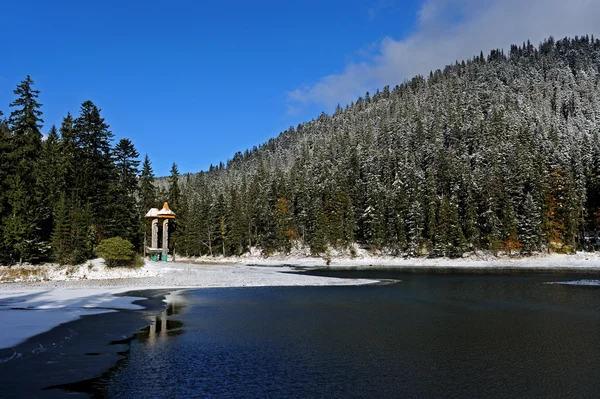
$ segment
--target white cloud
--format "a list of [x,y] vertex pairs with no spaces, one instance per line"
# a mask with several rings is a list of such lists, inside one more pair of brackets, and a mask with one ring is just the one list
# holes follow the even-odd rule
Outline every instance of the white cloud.
[[424,3],[419,11],[417,29],[401,41],[388,37],[376,44],[376,51],[359,62],[348,63],[341,73],[328,75],[311,85],[287,92],[288,110],[297,109],[313,104],[323,105],[331,111],[336,104],[347,104],[366,92],[375,90],[389,84],[393,86],[418,74],[428,74],[430,70],[441,68],[456,61],[472,57],[482,50],[486,55],[491,49],[501,48],[508,49],[511,44],[519,44],[529,40],[535,45],[551,35],[558,39],[568,36],[591,34],[600,37],[600,8],[597,0],[429,0]]

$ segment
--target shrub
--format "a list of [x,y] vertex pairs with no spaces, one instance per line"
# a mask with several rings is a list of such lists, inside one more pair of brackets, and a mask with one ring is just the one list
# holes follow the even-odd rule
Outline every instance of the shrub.
[[131,267],[137,268],[141,267],[145,265],[145,261],[143,257],[141,255],[137,254],[135,254],[132,262]]
[[135,253],[133,244],[126,240],[120,237],[114,237],[112,238],[102,240],[96,249],[96,253],[105,260],[107,266],[111,267],[118,266],[125,266],[132,265],[135,260]]

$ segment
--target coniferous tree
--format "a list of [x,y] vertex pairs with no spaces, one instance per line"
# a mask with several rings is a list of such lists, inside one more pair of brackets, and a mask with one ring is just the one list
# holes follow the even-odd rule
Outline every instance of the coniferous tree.
[[79,195],[79,188],[75,186],[77,179],[74,177],[76,165],[76,158],[78,155],[78,151],[74,130],[74,121],[70,113],[68,113],[61,123],[60,134],[61,138],[60,145],[60,163],[57,174],[58,174],[60,181],[60,191],[70,195],[71,195],[75,189]]
[[177,165],[173,162],[170,172],[171,174],[169,178],[169,187],[168,194],[169,204],[172,209],[176,212],[178,206],[181,198],[181,191],[179,185],[179,180],[180,174]]
[[77,199],[90,208],[92,212],[93,229],[95,230],[95,243],[99,242],[105,234],[110,216],[110,192],[111,182],[114,177],[114,167],[111,155],[111,142],[113,135],[105,121],[100,115],[100,110],[90,101],[84,101],[81,106],[79,118],[74,119],[73,132],[76,149],[75,166],[78,172],[74,176],[74,189],[77,195]]
[[77,198],[69,198],[63,193],[56,206],[55,215],[55,226],[52,235],[52,239],[53,255],[55,260],[62,264],[69,264],[74,265],[79,264],[90,258],[93,254],[93,249],[95,237],[95,231],[93,227],[92,213],[89,204],[85,205]]
[[58,201],[62,192],[61,160],[62,156],[61,150],[62,145],[56,128],[53,124],[46,139],[43,143],[37,169],[37,182],[40,192],[40,235],[43,242],[49,242],[54,223],[54,207]]
[[142,170],[140,176],[139,182],[140,198],[140,202],[143,212],[147,212],[150,208],[157,207],[157,196],[156,189],[154,182],[155,176],[151,164],[150,159],[146,153],[142,166]]
[[179,182],[180,174],[177,165],[173,163],[170,171],[169,184],[167,196],[170,209],[174,211],[177,216],[176,220],[170,220],[169,227],[170,240],[169,242],[170,252],[174,254],[178,247],[178,243],[180,240],[180,231],[184,230],[178,228],[181,223],[182,228],[185,223],[185,215],[181,215],[180,211],[182,199],[181,196],[181,191],[179,187]]
[[141,230],[140,233],[140,237],[144,237],[144,245],[148,246],[149,244],[147,240],[147,232],[149,231],[151,222],[145,219],[145,214],[152,208],[158,207],[157,198],[157,191],[154,183],[155,177],[148,154],[146,154],[143,162],[139,180],[139,203],[141,208],[139,225]]
[[527,193],[523,206],[523,210],[520,216],[520,226],[519,235],[523,244],[525,251],[529,253],[539,250],[542,236],[541,231],[541,219],[540,208],[535,202],[531,193]]
[[9,105],[15,109],[11,112],[8,123],[11,132],[8,142],[9,149],[6,157],[9,164],[7,180],[6,203],[7,210],[2,226],[3,241],[13,259],[21,262],[25,260],[36,260],[45,255],[48,246],[43,241],[43,236],[41,230],[45,215],[38,180],[38,162],[42,143],[41,139],[42,135],[40,131],[42,120],[41,104],[37,102],[39,91],[32,88],[33,80],[28,76],[17,86],[14,93],[18,98]]
[[40,109],[42,104],[38,103],[39,91],[32,88],[34,82],[28,74],[25,80],[20,83],[14,91],[14,93],[18,98],[9,105],[15,109],[11,112],[8,123],[12,133],[12,141],[13,151],[11,155],[17,163],[17,167],[22,176],[28,173],[34,166],[40,152],[42,135],[40,131],[43,121],[41,118],[42,112]]
[[465,241],[463,233],[460,225],[458,211],[455,205],[450,203],[449,199],[445,196],[442,197],[437,217],[438,223],[438,230],[436,233],[436,240],[435,253],[440,255],[449,256],[456,256],[461,255],[464,251]]
[[[247,241],[245,236],[246,234],[246,215],[244,214],[243,199],[241,195],[235,190],[230,190],[230,205],[228,212],[230,222],[228,242],[229,252],[235,255],[241,255],[246,248]],[[194,229],[194,225],[190,220],[189,224],[190,228],[188,230],[193,233]]]
[[[6,194],[8,190],[8,179],[11,169],[11,165],[9,160],[10,150],[10,132],[6,120],[4,119],[2,111],[0,111],[0,234],[4,224],[4,220],[8,206]],[[3,240],[0,240],[0,264],[8,259],[8,249],[4,244]]]
[[173,236],[173,249],[177,248],[178,252],[186,255],[190,254],[189,248],[192,230],[188,229],[189,221],[189,211],[190,207],[189,192],[189,174],[184,179],[185,183],[182,190],[179,190],[179,194],[174,196],[179,198],[176,202],[177,212],[177,217],[172,221],[175,225],[175,230]]
[[326,223],[327,223],[325,214],[321,200],[318,197],[310,209],[311,213],[309,217],[308,234],[309,238],[308,242],[312,253],[316,255],[322,254],[327,250]]
[[114,164],[115,175],[111,184],[110,191],[112,199],[112,204],[110,208],[111,220],[110,218],[106,237],[120,237],[130,241],[137,249],[141,245],[140,232],[140,211],[137,199],[139,195],[138,180],[139,171],[138,167],[140,163],[138,159],[139,155],[132,142],[128,139],[121,139],[114,148],[112,152]]
[[290,232],[292,228],[291,211],[289,202],[285,197],[281,196],[277,200],[273,210],[274,222],[274,237],[272,245],[274,250],[280,250],[288,253],[291,248]]
[[83,262],[91,256],[94,241],[91,214],[86,202],[83,198],[82,187],[78,186],[79,179],[75,176],[78,171],[81,152],[77,145],[74,129],[74,121],[69,112],[62,122],[60,130],[59,155],[58,164],[56,169],[57,185],[57,196],[52,205],[53,209],[53,227],[51,237],[52,257],[61,264],[77,264]]
[[50,130],[46,139],[43,143],[39,163],[39,182],[44,198],[44,202],[50,206],[57,202],[59,196],[62,189],[61,174],[61,169],[62,147],[60,138],[56,126],[53,125]]

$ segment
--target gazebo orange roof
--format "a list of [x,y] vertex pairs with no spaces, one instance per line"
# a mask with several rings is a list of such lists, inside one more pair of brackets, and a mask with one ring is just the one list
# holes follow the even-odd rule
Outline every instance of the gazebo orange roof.
[[160,211],[156,208],[151,208],[147,213],[145,216],[147,218],[151,218],[156,219],[154,218],[163,219],[174,219],[176,215],[175,214],[174,212],[169,209],[169,207],[168,202],[164,202],[163,208]]
[[158,218],[167,219],[174,219],[175,217],[175,213],[169,209],[169,206],[167,202],[166,201],[163,205],[163,208],[159,211],[158,212]]

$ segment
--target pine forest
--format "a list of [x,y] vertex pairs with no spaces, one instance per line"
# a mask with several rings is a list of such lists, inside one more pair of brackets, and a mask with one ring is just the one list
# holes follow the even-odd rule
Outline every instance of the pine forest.
[[53,126],[42,136],[43,118],[40,102],[43,98],[29,75],[17,85],[7,115],[0,114],[0,263],[55,261],[75,265],[95,256],[95,248],[103,238],[122,237],[142,251],[147,222],[143,217],[146,211],[167,201],[177,217],[172,227],[171,252],[182,256],[239,255],[258,248],[265,255],[288,252],[297,247],[310,249],[313,255],[324,255],[330,248],[349,249],[359,246],[377,252],[400,256],[439,256],[456,257],[476,251],[514,255],[596,249],[600,219],[600,40],[584,36],[557,40],[549,38],[537,47],[528,42],[477,56],[359,98],[349,105],[287,130],[262,145],[237,153],[232,159],[197,174],[180,174],[174,162],[170,177],[155,178],[148,155],[142,162],[132,142],[125,138],[117,141],[94,102],[85,101],[76,115],[66,114],[60,126]]

